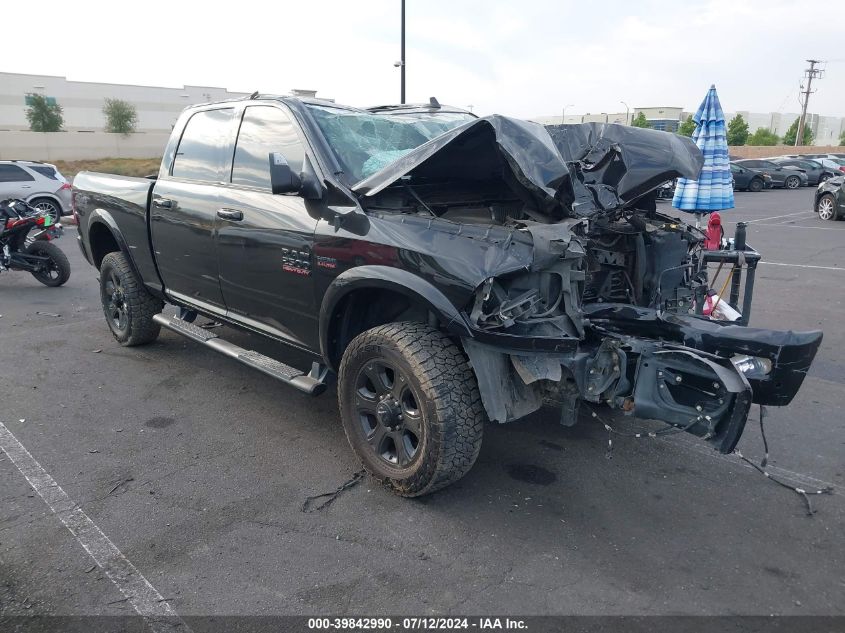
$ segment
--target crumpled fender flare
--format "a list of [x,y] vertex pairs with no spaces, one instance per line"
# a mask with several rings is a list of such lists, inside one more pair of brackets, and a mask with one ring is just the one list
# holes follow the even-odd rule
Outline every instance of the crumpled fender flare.
[[93,261],[94,255],[91,240],[91,231],[96,224],[102,224],[110,231],[122,253],[126,256],[132,270],[139,280],[143,279],[135,263],[134,258],[122,233],[112,215],[108,211],[98,208],[91,212],[91,216],[87,226],[87,236],[88,248]]
[[321,304],[319,322],[320,345],[323,358],[328,362],[330,358],[328,340],[332,316],[342,299],[356,290],[380,288],[400,293],[413,299],[422,301],[434,313],[449,332],[458,337],[471,338],[473,334],[460,312],[442,292],[426,280],[408,271],[387,266],[375,265],[365,265],[352,268],[338,275],[327,289]]

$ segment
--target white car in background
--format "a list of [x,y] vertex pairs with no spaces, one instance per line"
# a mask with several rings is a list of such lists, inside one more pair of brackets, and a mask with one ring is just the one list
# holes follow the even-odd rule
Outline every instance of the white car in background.
[[71,214],[71,186],[54,165],[36,161],[14,160],[0,160],[0,200],[11,198],[23,199],[33,207],[51,214],[57,223],[62,215]]

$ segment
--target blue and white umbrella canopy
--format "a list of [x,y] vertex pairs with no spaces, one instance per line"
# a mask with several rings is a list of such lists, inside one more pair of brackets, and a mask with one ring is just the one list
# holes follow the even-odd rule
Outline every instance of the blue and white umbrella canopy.
[[679,177],[672,203],[674,208],[693,213],[703,213],[734,208],[734,198],[727,143],[725,118],[714,84],[693,117],[697,127],[691,138],[702,152],[704,159],[703,167],[697,181]]

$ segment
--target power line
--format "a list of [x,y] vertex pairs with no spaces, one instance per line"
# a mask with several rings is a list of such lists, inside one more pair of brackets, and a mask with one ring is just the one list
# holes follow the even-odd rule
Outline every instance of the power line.
[[813,91],[811,90],[812,80],[823,76],[824,70],[815,67],[816,65],[822,63],[821,60],[815,60],[809,59],[805,60],[810,64],[810,68],[805,70],[805,76],[807,80],[807,86],[803,93],[804,97],[802,107],[802,112],[800,118],[795,142],[795,146],[803,145],[803,139],[809,98]]

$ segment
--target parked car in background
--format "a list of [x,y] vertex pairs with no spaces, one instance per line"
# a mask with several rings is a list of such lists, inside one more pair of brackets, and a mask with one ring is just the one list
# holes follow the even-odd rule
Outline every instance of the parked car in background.
[[832,166],[825,167],[822,163],[817,160],[804,158],[775,157],[768,160],[782,166],[791,167],[795,167],[804,171],[808,178],[808,185],[816,185],[838,174],[838,169]]
[[820,159],[826,162],[826,164],[832,164],[836,166],[840,172],[845,173],[845,158],[830,158],[826,159]]
[[839,153],[821,153],[817,154],[809,154],[797,155],[799,154],[786,155],[791,158],[801,158],[818,159],[822,158],[835,159],[845,159],[845,154]]
[[36,209],[50,214],[56,223],[62,215],[71,213],[71,186],[54,165],[33,161],[11,160],[1,160],[0,165],[0,200],[12,198],[22,199]]
[[816,192],[814,203],[814,209],[821,219],[831,221],[841,219],[845,216],[845,177],[838,176],[820,184]]
[[764,173],[752,168],[732,162],[730,166],[734,184],[734,189],[756,192],[762,191],[763,189],[772,187],[772,181],[771,177]]
[[749,167],[767,174],[772,178],[773,186],[791,189],[796,189],[807,184],[807,174],[801,171],[795,169],[791,169],[768,160],[762,159],[742,159],[734,162],[734,164],[744,167]]

